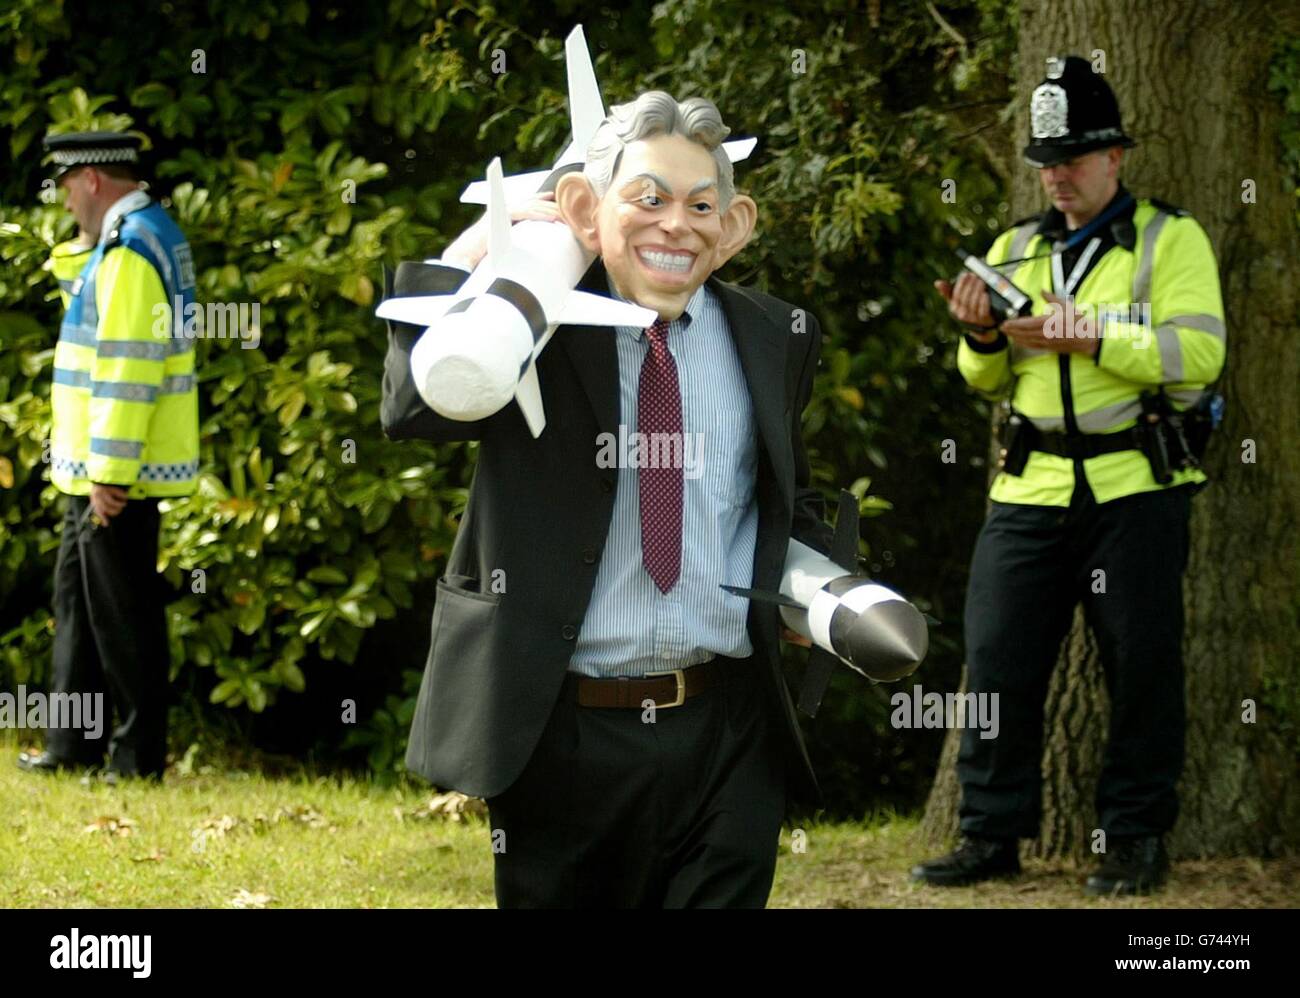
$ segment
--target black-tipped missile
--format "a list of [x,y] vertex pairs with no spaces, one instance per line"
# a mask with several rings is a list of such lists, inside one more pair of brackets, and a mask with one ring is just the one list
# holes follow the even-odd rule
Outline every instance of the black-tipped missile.
[[431,408],[447,418],[468,421],[489,417],[515,398],[534,438],[545,428],[545,416],[535,363],[560,324],[649,326],[657,317],[655,311],[575,288],[592,259],[567,225],[529,219],[512,226],[502,187],[502,166],[497,157],[488,166],[488,249],[485,257],[455,294],[393,297],[383,301],[375,311],[380,318],[426,327],[409,355],[412,377],[418,393]]
[[857,572],[857,500],[851,493],[843,492],[830,558],[794,539],[790,540],[780,594],[726,586],[722,587],[735,594],[778,604],[785,626],[811,640],[813,648],[800,694],[799,709],[814,717],[836,663],[841,662],[873,682],[896,681],[914,672],[928,652],[928,630],[925,616],[899,594]]

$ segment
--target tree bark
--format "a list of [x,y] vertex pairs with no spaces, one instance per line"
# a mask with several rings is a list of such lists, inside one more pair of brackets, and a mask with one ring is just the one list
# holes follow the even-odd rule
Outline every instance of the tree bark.
[[[1206,228],[1218,257],[1227,318],[1228,361],[1220,386],[1229,408],[1204,462],[1212,484],[1193,500],[1190,559],[1184,590],[1186,617],[1187,762],[1180,785],[1181,813],[1168,845],[1175,858],[1290,852],[1300,845],[1300,779],[1294,730],[1300,644],[1300,391],[1300,347],[1294,262],[1300,255],[1294,191],[1285,174],[1280,150],[1281,101],[1267,90],[1268,65],[1280,25],[1268,2],[1192,2],[1125,0],[1021,1],[1016,147],[1026,142],[1029,97],[1051,54],[1104,55],[1106,76],[1119,99],[1127,132],[1139,142],[1122,164],[1124,184],[1138,196],[1153,196],[1185,208]],[[1062,648],[1048,697],[1043,764],[1044,814],[1033,856],[1084,858],[1097,822],[1093,800],[1109,713],[1095,643],[1078,612]],[[960,732],[950,730],[921,829],[931,845],[955,834],[959,792],[954,769]],[[1026,167],[1015,174],[1011,196],[1015,218],[1046,208],[1036,172]],[[1255,723],[1242,721],[1247,701],[1258,707]],[[1244,201],[1244,182],[1253,181],[1255,204]]]

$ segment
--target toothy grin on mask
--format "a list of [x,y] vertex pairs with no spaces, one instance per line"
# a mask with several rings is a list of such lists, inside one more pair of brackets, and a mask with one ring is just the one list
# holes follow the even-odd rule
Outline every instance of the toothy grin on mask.
[[674,253],[644,249],[640,249],[636,252],[642,261],[653,268],[667,272],[684,274],[689,272],[695,258],[693,253]]

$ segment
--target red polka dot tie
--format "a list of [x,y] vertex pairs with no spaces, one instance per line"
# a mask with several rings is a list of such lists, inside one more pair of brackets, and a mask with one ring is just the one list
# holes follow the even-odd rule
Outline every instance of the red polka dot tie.
[[682,440],[681,399],[676,364],[667,347],[668,323],[661,318],[646,330],[649,347],[640,372],[638,395],[637,429],[642,448],[638,478],[643,565],[662,594],[670,591],[679,578],[682,546],[683,470],[679,461],[658,462],[678,465],[674,467],[649,467],[651,454],[678,455],[678,444],[663,447],[653,443],[655,434],[671,434],[657,439],[665,442]]

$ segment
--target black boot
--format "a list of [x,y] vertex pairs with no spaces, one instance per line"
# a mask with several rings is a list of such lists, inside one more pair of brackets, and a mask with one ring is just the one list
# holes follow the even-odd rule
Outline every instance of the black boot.
[[1164,884],[1169,868],[1169,860],[1161,836],[1147,836],[1128,838],[1114,838],[1099,870],[1087,878],[1085,889],[1088,894],[1102,896],[1146,894]]
[[985,838],[963,833],[960,844],[951,854],[916,865],[911,872],[912,880],[936,886],[964,886],[995,877],[1015,876],[1020,873],[1017,838]]
[[85,770],[91,768],[93,764],[64,759],[56,756],[47,751],[21,751],[17,761],[18,768],[25,772],[48,774],[60,772]]

